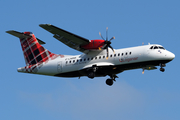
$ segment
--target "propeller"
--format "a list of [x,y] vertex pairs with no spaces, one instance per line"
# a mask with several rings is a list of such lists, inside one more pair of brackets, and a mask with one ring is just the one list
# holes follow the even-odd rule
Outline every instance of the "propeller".
[[[104,40],[104,46],[103,44],[102,49],[106,49],[107,53],[107,55],[106,59],[108,59],[109,54],[108,47],[111,48],[111,49],[114,53],[115,55],[115,52],[112,46],[111,45],[111,40],[115,39],[115,37],[112,37],[112,38],[108,40],[108,26],[106,29],[106,40],[104,39],[104,38],[101,33],[100,31],[99,33],[100,37]],[[100,50],[101,50],[100,46],[99,49]]]

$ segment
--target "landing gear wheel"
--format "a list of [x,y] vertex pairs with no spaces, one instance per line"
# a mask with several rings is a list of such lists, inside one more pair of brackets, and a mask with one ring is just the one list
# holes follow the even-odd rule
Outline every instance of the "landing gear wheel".
[[107,85],[112,86],[113,84],[113,80],[111,79],[107,79],[106,82]]
[[164,68],[160,68],[160,71],[163,72],[166,70]]
[[88,75],[89,78],[93,79],[95,77],[95,73],[94,72],[90,72]]

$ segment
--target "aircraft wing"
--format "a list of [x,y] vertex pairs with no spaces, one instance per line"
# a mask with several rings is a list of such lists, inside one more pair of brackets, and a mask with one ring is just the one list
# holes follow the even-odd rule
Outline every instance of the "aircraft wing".
[[55,35],[53,37],[65,44],[70,47],[81,52],[87,53],[86,52],[88,51],[85,49],[80,47],[80,46],[85,45],[90,43],[90,41],[89,40],[74,34],[64,30],[53,25],[49,24],[40,24],[39,26],[48,31],[52,33],[53,34]]

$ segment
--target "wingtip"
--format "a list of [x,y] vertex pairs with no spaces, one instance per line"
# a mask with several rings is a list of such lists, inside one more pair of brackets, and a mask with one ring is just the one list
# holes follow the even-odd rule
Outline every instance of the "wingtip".
[[40,27],[47,26],[47,25],[50,26],[52,25],[50,24],[39,24]]
[[15,30],[9,30],[4,32],[9,33],[10,33],[14,31]]

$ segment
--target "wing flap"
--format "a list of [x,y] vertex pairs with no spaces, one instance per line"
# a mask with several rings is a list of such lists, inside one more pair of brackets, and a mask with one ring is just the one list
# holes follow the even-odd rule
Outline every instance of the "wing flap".
[[39,26],[53,34],[55,35],[53,37],[65,44],[70,47],[76,50],[83,52],[87,51],[86,50],[80,47],[80,46],[88,44],[90,42],[89,40],[74,34],[64,30],[53,25],[49,24],[40,24]]

